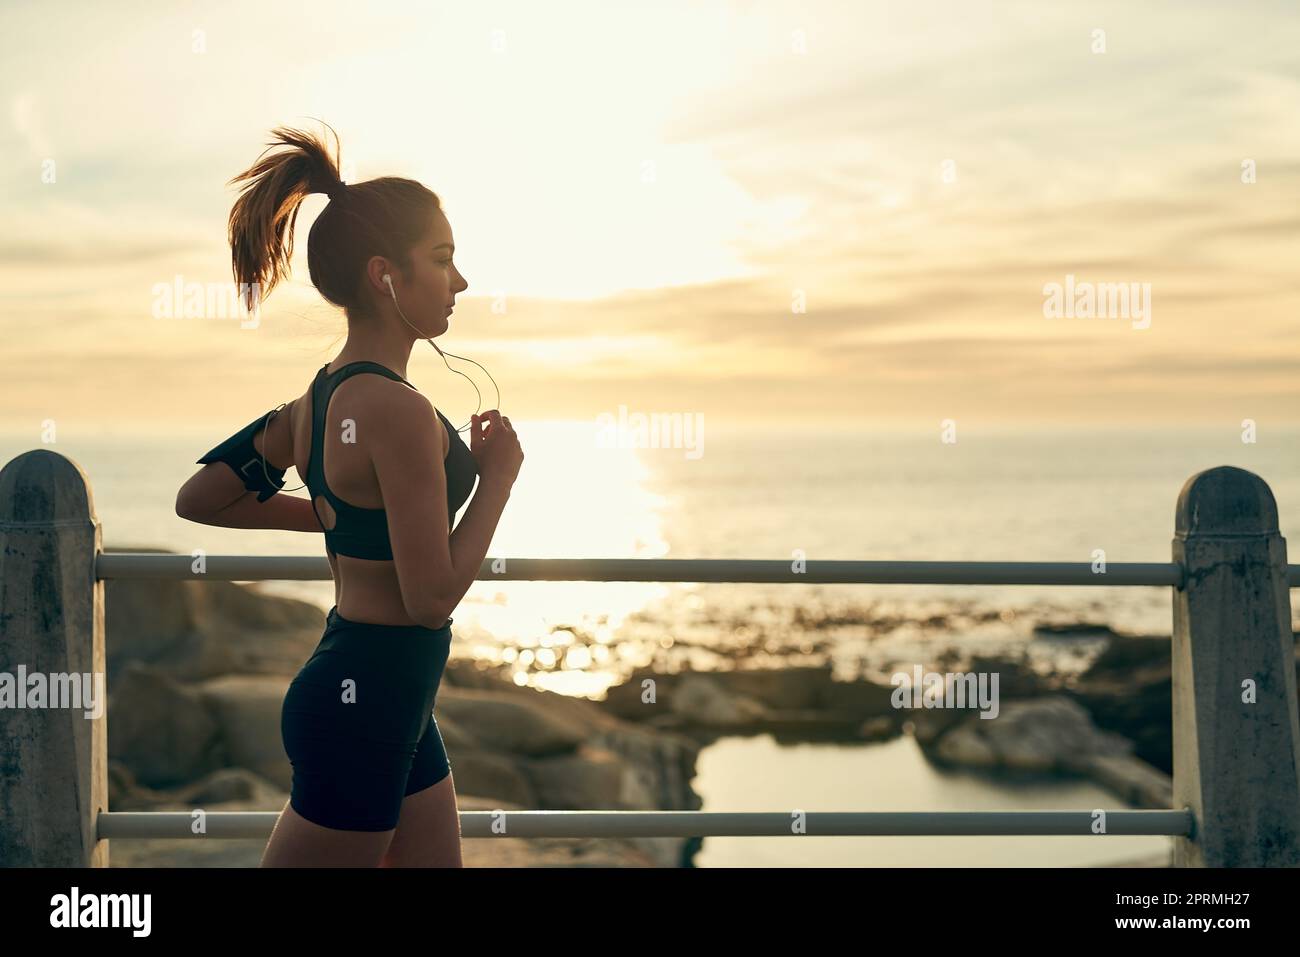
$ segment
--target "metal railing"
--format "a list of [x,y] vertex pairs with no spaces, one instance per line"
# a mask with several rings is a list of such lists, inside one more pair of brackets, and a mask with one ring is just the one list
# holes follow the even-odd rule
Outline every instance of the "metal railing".
[[[1105,828],[1098,832],[1096,811],[892,812],[466,811],[459,814],[464,837],[700,837],[730,835],[1172,835],[1175,866],[1300,866],[1300,726],[1289,588],[1300,587],[1300,566],[1288,565],[1273,495],[1260,477],[1226,465],[1189,477],[1178,496],[1171,563],[1108,563],[1101,572],[1088,562],[944,562],[592,559],[485,559],[478,580],[1005,585],[1162,586],[1173,589],[1172,657],[1174,766],[1172,810],[1104,810]],[[20,454],[0,472],[0,600],[4,663],[23,662],[29,671],[68,673],[105,670],[103,583],[104,579],[329,580],[331,570],[325,557],[205,555],[201,573],[188,555],[104,552],[88,480],[75,462],[46,449]],[[0,778],[0,863],[39,865],[107,865],[107,840],[193,836],[193,812],[115,812],[108,810],[105,718],[31,708],[0,726],[0,753],[16,753],[18,774]],[[205,812],[204,838],[264,837],[270,833],[279,812]]]
[[[882,812],[812,812],[593,811],[461,811],[464,838],[500,837],[502,817],[508,821],[506,836],[535,838],[749,836],[788,836],[802,832],[806,836],[943,835],[987,836],[1082,835],[1093,833],[1098,817],[1091,811]],[[100,838],[170,838],[194,837],[194,813],[186,811],[167,812],[106,812],[99,815]],[[1191,810],[1119,810],[1106,811],[1106,834],[1184,836],[1192,833]],[[267,837],[280,812],[205,812],[205,837],[238,838]],[[792,828],[792,816],[799,815],[800,829]]]
[[[478,580],[531,581],[854,584],[1064,585],[1091,586],[1181,586],[1183,569],[1175,563],[1109,563],[1104,574],[1098,574],[1089,562],[979,562],[812,560],[800,563],[778,560],[700,559],[530,559],[485,559]],[[278,580],[329,580],[332,576],[326,557],[204,555],[204,572],[194,573],[192,556],[163,553],[100,553],[96,560],[96,576],[101,579],[171,580],[188,579],[239,581]],[[1300,585],[1300,566],[1293,566],[1294,585]]]

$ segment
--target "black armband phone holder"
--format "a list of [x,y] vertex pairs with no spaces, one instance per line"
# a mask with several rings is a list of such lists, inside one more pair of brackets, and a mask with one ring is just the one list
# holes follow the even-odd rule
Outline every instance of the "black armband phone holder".
[[220,461],[225,463],[243,480],[246,490],[258,493],[257,502],[264,502],[278,492],[284,485],[285,470],[274,467],[255,448],[253,438],[277,409],[256,419],[247,426],[218,445],[197,461],[197,464],[209,464]]

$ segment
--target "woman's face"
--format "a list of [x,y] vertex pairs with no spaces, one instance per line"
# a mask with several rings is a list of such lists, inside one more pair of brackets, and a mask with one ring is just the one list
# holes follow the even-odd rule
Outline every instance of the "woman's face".
[[409,252],[409,267],[393,271],[393,281],[398,303],[407,320],[419,329],[422,336],[430,338],[440,335],[448,329],[452,303],[457,295],[469,286],[453,262],[454,244],[450,225],[443,213],[439,210],[434,216],[429,232]]

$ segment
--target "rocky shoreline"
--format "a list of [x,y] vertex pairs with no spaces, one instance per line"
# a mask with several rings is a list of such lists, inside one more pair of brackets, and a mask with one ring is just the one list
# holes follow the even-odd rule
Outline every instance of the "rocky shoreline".
[[[909,733],[936,765],[983,768],[1000,774],[1031,773],[1089,777],[1134,807],[1169,807],[1171,802],[1170,651],[1168,637],[1107,634],[1102,654],[1079,676],[1039,675],[1018,660],[992,659],[937,663],[935,669],[996,672],[1001,680],[999,720],[983,720],[972,710],[894,708],[894,687],[865,680],[833,681],[829,666],[668,674],[637,672],[599,703],[515,685],[509,675],[460,657],[451,659],[438,696],[437,718],[451,758],[461,810],[544,809],[696,810],[702,802],[691,786],[698,750],[721,735],[770,733],[779,740],[877,741]],[[280,709],[288,683],[318,643],[325,619],[317,606],[228,582],[106,582],[110,807],[115,810],[282,810],[291,773],[280,739]],[[510,839],[464,841],[466,866],[689,866],[699,843],[693,839]],[[109,850],[112,866],[257,866],[265,840],[117,841]]]
[[[292,774],[280,737],[281,707],[289,682],[320,640],[325,617],[317,606],[227,582],[138,582],[125,580],[105,582],[110,808],[117,810],[281,811],[287,799]],[[700,744],[688,736],[651,730],[617,719],[595,703],[520,687],[463,659],[450,661],[438,696],[437,719],[452,762],[461,810],[528,809],[699,809],[699,797],[689,788]],[[616,839],[500,839],[464,842],[466,866],[688,866],[688,843],[684,838]],[[117,841],[110,846],[110,866],[258,866],[265,840],[179,840]]]

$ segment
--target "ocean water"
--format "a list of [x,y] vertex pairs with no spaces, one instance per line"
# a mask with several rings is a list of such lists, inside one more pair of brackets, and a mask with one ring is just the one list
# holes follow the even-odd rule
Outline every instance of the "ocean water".
[[[700,752],[694,788],[702,797],[702,810],[808,812],[1071,810],[1117,809],[1126,806],[1087,780],[1067,779],[1008,780],[967,769],[937,769],[926,761],[910,736],[859,746],[813,743],[780,745],[767,734],[724,738]],[[1169,857],[1173,839],[1162,836],[1081,835],[1077,836],[817,836],[804,834],[775,837],[708,837],[694,860],[697,867],[1021,867],[1099,866]]]
[[[781,433],[779,441],[753,432],[708,431],[697,449],[603,447],[591,422],[517,422],[526,460],[491,547],[489,557],[622,557],[806,559],[1090,561],[1098,548],[1109,562],[1169,561],[1177,493],[1191,474],[1223,463],[1247,469],[1266,479],[1278,503],[1282,534],[1294,543],[1300,535],[1300,431],[1264,435],[1256,444],[1243,444],[1235,430],[1077,431],[970,434],[947,446],[931,435],[835,432]],[[979,653],[1034,653],[1034,624],[1090,621],[1133,632],[1169,634],[1173,617],[1170,589],[1117,587],[514,582],[479,581],[455,613],[459,652],[510,665],[518,680],[570,694],[596,696],[639,666],[718,668],[742,663],[830,662],[840,677],[881,673],[950,648]],[[47,447],[77,461],[90,476],[106,548],[151,547],[211,554],[324,554],[320,536],[294,532],[216,528],[195,524],[174,515],[175,492],[221,435],[75,435],[51,445],[13,434],[0,437],[0,462],[30,448]],[[330,582],[267,582],[256,587],[309,600],[327,610],[334,598]],[[286,489],[302,485],[290,469]]]
[[[617,557],[920,560],[1091,561],[1099,548],[1108,562],[1169,561],[1177,495],[1190,475],[1222,464],[1248,469],[1267,481],[1278,503],[1282,534],[1292,543],[1300,536],[1300,431],[1265,431],[1249,445],[1231,423],[1212,429],[964,431],[953,445],[932,434],[811,429],[792,433],[710,430],[695,447],[609,447],[591,422],[515,422],[527,458],[488,557]],[[1040,667],[1083,667],[1090,647],[1034,640],[1034,625],[1088,621],[1136,633],[1169,634],[1172,597],[1168,588],[486,582],[476,583],[456,611],[455,653],[507,665],[519,683],[595,698],[640,666],[709,668],[830,662],[839,677],[881,676],[949,652],[1024,655]],[[301,533],[215,528],[187,522],[173,514],[174,493],[221,434],[70,434],[44,447],[36,434],[0,436],[0,462],[31,448],[46,447],[73,458],[90,475],[106,548],[147,547],[212,554],[324,554],[320,537]],[[941,780],[971,808],[999,801],[1006,807],[1096,807],[1099,796],[1086,785],[1009,785],[939,776],[921,759],[874,745],[853,752],[809,745],[780,768],[779,748],[744,741],[769,774],[792,781],[817,778],[820,797],[845,810],[871,767],[892,769],[891,806],[924,807]],[[959,862],[979,838],[850,839],[841,863],[899,855],[952,853]],[[747,778],[734,770],[718,776],[738,747],[731,738],[702,755],[699,788],[709,804],[732,807],[763,789],[724,786]],[[330,606],[334,587],[328,582],[266,582],[255,587]],[[746,838],[707,845],[702,860],[736,862],[734,847],[753,847],[754,862],[773,852]],[[1095,843],[1068,852],[1068,839],[1046,839],[1057,863],[1096,863]],[[286,489],[302,484],[291,469]],[[823,771],[795,770],[810,760]]]

